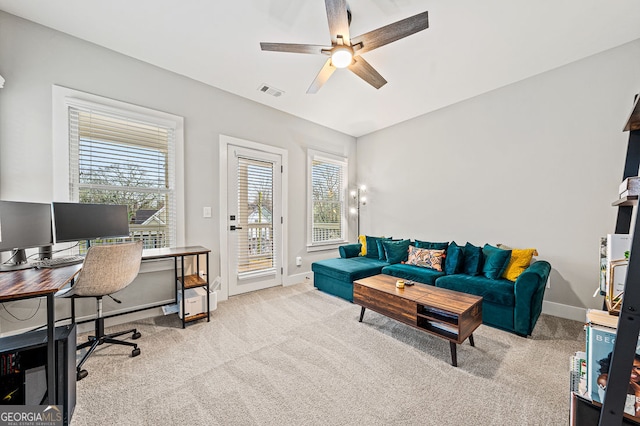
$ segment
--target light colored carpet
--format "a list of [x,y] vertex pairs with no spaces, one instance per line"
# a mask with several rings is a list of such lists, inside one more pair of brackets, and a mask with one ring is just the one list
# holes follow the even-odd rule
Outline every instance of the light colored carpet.
[[358,322],[360,307],[318,291],[307,283],[293,286],[274,288],[235,297],[219,304],[209,323],[203,321],[181,328],[177,316],[159,317],[135,323],[143,335],[138,341],[143,354],[133,359],[125,347],[105,346],[92,355],[85,365],[90,375],[78,383],[78,398],[72,426],[104,424],[133,425],[352,425],[567,425],[569,416],[568,364],[571,353],[584,348],[584,333],[581,323],[542,315],[531,338],[524,338],[483,325],[474,333],[476,348],[466,342],[458,347],[458,369],[450,366],[449,342],[401,324],[371,311],[366,311],[363,323]]

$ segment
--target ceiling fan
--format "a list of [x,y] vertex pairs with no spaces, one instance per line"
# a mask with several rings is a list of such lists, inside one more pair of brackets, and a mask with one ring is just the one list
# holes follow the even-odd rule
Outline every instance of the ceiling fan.
[[382,27],[356,37],[350,37],[349,26],[351,19],[351,13],[345,0],[325,0],[329,29],[332,41],[330,46],[311,45],[307,44],[273,43],[260,42],[262,51],[272,51],[311,54],[320,54],[330,56],[306,92],[310,94],[316,93],[329,78],[337,68],[347,68],[378,90],[388,82],[366,61],[362,58],[361,54],[370,51],[428,28],[428,12],[424,12]]

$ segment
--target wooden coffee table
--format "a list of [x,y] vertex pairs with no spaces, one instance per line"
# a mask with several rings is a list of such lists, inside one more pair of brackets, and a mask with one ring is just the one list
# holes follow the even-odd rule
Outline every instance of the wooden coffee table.
[[396,288],[397,277],[382,274],[354,281],[353,296],[353,302],[362,307],[359,321],[362,322],[364,313],[367,308],[386,316],[418,329],[450,341],[452,365],[457,368],[457,344],[461,344],[468,338],[471,346],[474,346],[473,333],[482,322],[482,297],[418,283],[400,289]]

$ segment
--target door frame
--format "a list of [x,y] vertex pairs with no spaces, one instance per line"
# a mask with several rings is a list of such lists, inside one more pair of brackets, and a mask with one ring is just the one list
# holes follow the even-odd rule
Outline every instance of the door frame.
[[281,164],[283,168],[281,183],[282,188],[281,207],[283,220],[282,229],[282,242],[280,250],[282,273],[280,286],[284,285],[288,272],[287,257],[288,259],[288,231],[286,216],[288,212],[288,150],[261,143],[237,138],[220,134],[219,139],[219,233],[219,241],[221,288],[221,301],[229,298],[229,267],[227,228],[229,224],[227,216],[228,206],[227,194],[228,182],[228,146],[232,145],[277,155],[281,156]]

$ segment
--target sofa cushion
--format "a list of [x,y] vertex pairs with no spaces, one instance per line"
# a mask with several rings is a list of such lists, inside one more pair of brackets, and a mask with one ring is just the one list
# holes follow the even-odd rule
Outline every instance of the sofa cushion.
[[442,271],[445,250],[436,250],[419,248],[409,245],[408,256],[406,264],[434,269],[437,271]]
[[446,242],[432,242],[417,240],[415,240],[415,247],[420,248],[439,250],[444,250],[446,251],[450,243]]
[[491,279],[497,279],[501,277],[508,264],[511,257],[511,250],[506,250],[495,247],[488,244],[485,244],[482,250],[483,259],[484,259],[482,270],[483,275]]
[[465,274],[474,276],[479,275],[482,271],[482,249],[467,242],[464,248],[464,261],[462,271]]
[[456,274],[462,272],[463,265],[464,261],[464,247],[458,245],[454,241],[450,243],[446,253],[444,272],[448,275]]
[[361,249],[360,256],[366,256],[366,251],[367,253],[366,246],[366,237],[363,235],[359,235],[358,240],[358,241],[361,245]]
[[436,280],[436,287],[444,288],[465,293],[481,296],[487,301],[508,306],[515,306],[514,283],[505,279],[492,279],[481,276],[473,276],[462,274],[450,275],[441,277]]
[[375,242],[377,242],[378,260],[383,261],[387,261],[387,257],[386,252],[383,246],[383,242],[387,241],[402,241],[398,239],[394,240],[391,238],[380,238]]
[[312,272],[323,274],[339,280],[347,282],[379,274],[384,266],[388,266],[388,263],[365,257],[354,257],[350,258],[338,258],[322,260],[313,262],[312,267]]
[[406,239],[407,240],[394,241],[380,240],[383,250],[385,254],[386,261],[391,264],[399,263],[407,260],[408,256],[408,249],[410,244],[410,240]]
[[379,260],[378,244],[378,240],[382,238],[378,237],[365,236],[366,242],[366,257],[372,259]]
[[346,244],[348,245],[343,245],[339,246],[339,253],[341,258],[348,258],[355,257],[359,256],[359,255],[361,251],[361,244]]
[[437,279],[444,276],[444,272],[437,271],[433,269],[404,264],[394,264],[382,268],[382,273],[396,277],[431,285],[434,285]]
[[503,272],[502,277],[511,281],[516,281],[522,272],[530,266],[533,256],[538,254],[536,249],[531,248],[529,249],[511,249],[512,254],[509,263]]

